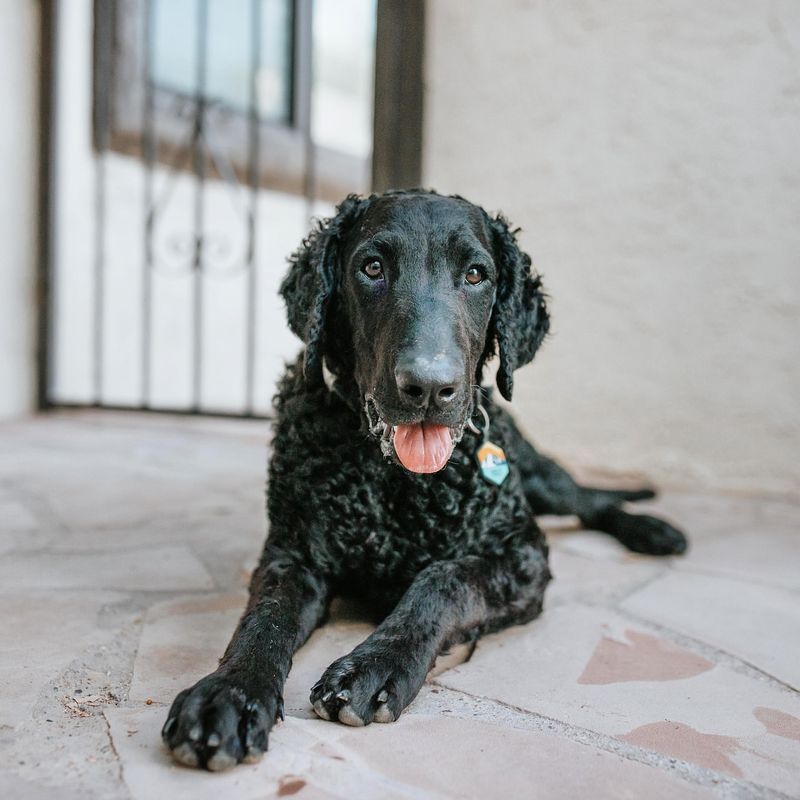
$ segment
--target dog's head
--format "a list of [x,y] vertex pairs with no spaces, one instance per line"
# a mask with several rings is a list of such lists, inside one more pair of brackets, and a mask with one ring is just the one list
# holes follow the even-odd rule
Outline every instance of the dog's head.
[[493,217],[460,197],[444,197],[431,192],[411,191],[361,198],[351,195],[339,206],[335,216],[320,223],[290,260],[290,270],[281,287],[291,328],[306,344],[304,368],[307,381],[321,382],[323,361],[335,376],[352,387],[365,411],[370,430],[388,455],[396,457],[411,472],[434,472],[444,467],[473,410],[475,385],[479,385],[484,362],[499,354],[498,387],[504,398],[511,399],[514,370],[530,361],[548,331],[549,319],[539,277],[531,271],[531,259],[518,248],[515,233],[502,216]]

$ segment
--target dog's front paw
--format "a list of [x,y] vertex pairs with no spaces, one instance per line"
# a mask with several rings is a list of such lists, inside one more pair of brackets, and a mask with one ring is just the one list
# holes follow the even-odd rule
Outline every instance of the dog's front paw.
[[419,691],[427,673],[427,664],[412,657],[408,651],[398,653],[399,647],[387,648],[378,643],[367,640],[348,655],[339,659],[329,666],[321,678],[311,690],[310,700],[317,715],[326,720],[337,720],[351,726],[362,726],[374,721],[384,723],[395,721]]
[[283,718],[283,703],[279,692],[266,690],[257,684],[232,675],[212,673],[178,695],[173,703],[162,731],[162,738],[176,760],[184,765],[217,771],[227,769],[242,761],[257,762],[266,750],[269,732],[277,717]]

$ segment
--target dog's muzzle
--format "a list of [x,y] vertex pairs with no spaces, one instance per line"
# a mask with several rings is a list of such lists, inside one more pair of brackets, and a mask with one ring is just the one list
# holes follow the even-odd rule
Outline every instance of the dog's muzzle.
[[365,413],[370,433],[380,440],[381,449],[384,455],[397,461],[410,472],[421,474],[428,474],[437,472],[444,468],[462,437],[471,415],[467,416],[459,425],[448,425],[425,420],[408,423],[389,424],[382,416],[372,395],[366,395],[364,405]]

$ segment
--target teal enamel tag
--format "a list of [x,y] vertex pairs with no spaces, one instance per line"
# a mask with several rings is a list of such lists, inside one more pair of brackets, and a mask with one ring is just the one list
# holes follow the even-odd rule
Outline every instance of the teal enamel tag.
[[499,486],[505,481],[509,474],[510,470],[504,450],[490,441],[484,441],[478,449],[476,456],[481,474],[485,480]]

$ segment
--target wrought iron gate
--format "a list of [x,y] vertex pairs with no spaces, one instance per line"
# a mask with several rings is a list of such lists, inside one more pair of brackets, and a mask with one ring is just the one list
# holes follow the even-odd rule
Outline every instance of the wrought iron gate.
[[[406,5],[415,22],[398,27],[396,4],[371,0],[112,0],[82,0],[59,7],[54,65],[55,114],[50,301],[47,402],[242,415],[268,414],[274,379],[299,346],[287,330],[276,292],[286,257],[306,232],[311,216],[325,214],[345,193],[369,189],[373,138],[372,102],[378,96],[377,128],[389,121],[380,97],[392,97],[403,79],[386,60],[398,52],[394,42],[379,59],[376,71],[386,90],[373,92],[376,13],[379,38],[421,37],[422,3]],[[394,184],[385,140],[375,150],[384,154],[375,171]],[[418,159],[405,182],[418,183]]]

